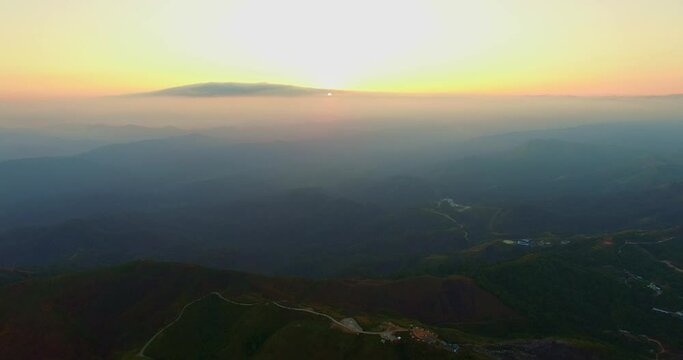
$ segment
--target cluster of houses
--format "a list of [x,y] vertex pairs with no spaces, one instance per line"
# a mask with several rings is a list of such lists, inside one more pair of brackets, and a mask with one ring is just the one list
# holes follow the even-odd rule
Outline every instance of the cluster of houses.
[[[502,243],[509,245],[514,245],[523,247],[542,246],[550,246],[554,244],[554,243],[548,240],[535,240],[528,238],[522,238],[524,239],[512,240],[503,240]],[[561,240],[561,245],[567,245],[572,242],[569,240]]]
[[635,281],[635,282],[640,284],[647,283],[646,288],[647,288],[653,291],[656,296],[660,296],[663,292],[662,288],[653,282],[646,280],[641,276],[637,275],[625,270],[625,272],[628,276],[628,277],[625,281],[626,285],[627,284],[631,281]]
[[527,246],[527,247],[532,245],[532,240],[527,238],[523,239],[517,240],[517,245],[522,246]]
[[380,336],[381,338],[380,342],[381,341],[382,343],[386,343],[388,342],[392,344],[399,344],[402,339],[402,337],[389,332],[383,332]]
[[532,246],[533,244],[531,239],[525,238],[526,239],[512,240],[505,240],[501,241],[505,244],[510,245],[515,245],[519,246],[528,247]]
[[410,332],[411,337],[417,341],[423,342],[430,345],[452,352],[456,352],[459,350],[459,346],[453,343],[449,343],[443,340],[439,339],[438,335],[432,331],[424,328],[412,326],[411,325]]
[[662,294],[662,289],[654,283],[652,282],[650,282],[646,287],[650,289],[658,296]]

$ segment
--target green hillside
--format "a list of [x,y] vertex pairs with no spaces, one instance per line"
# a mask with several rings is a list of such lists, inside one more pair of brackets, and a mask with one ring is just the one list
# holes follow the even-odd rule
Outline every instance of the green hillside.
[[216,296],[209,296],[187,310],[182,319],[151,344],[145,355],[157,359],[271,359],[275,358],[296,359],[355,359],[360,358],[403,359],[407,358],[440,359],[454,358],[454,355],[416,342],[405,342],[399,345],[381,343],[378,336],[348,334],[330,327],[330,323],[323,318],[285,310],[272,305],[242,306],[227,303]]
[[[666,349],[661,358],[680,353],[683,348],[683,318],[675,313],[683,309],[683,277],[676,267],[679,257],[678,249],[682,240],[680,229],[657,231],[626,231],[614,234],[565,238],[549,236],[531,239],[531,245],[527,246],[508,240],[498,240],[474,247],[457,255],[425,258],[412,273],[447,274],[457,272],[468,274],[481,286],[497,296],[501,301],[519,313],[526,320],[522,326],[464,326],[469,331],[507,337],[544,336],[548,334],[561,337],[592,339],[622,350],[624,358],[639,358],[652,351],[662,351],[657,341]],[[652,310],[656,308],[670,313]]]
[[[517,328],[525,326],[526,320],[469,279],[461,277],[415,277],[396,280],[308,280],[292,278],[273,278],[179,264],[144,262],[137,262],[94,271],[23,281],[0,289],[0,358],[70,358],[135,359],[143,348],[145,356],[157,359],[204,358],[208,359],[243,358],[343,359],[374,358],[400,359],[431,358],[493,358],[497,351],[526,353],[536,357],[547,351],[562,353],[566,359],[595,358],[618,353],[609,345],[586,338],[580,341],[570,336],[563,339],[540,336],[507,336],[489,332],[486,327]],[[434,346],[413,340],[405,333],[394,333],[404,338],[398,344],[382,343],[378,333],[353,334],[321,315],[277,307],[275,302],[317,311],[338,321],[352,316],[365,331],[384,331],[390,325],[409,329],[411,325],[429,328],[443,340],[461,346],[456,354]],[[251,306],[233,305],[229,301],[255,304]],[[214,294],[219,290],[223,300]]]

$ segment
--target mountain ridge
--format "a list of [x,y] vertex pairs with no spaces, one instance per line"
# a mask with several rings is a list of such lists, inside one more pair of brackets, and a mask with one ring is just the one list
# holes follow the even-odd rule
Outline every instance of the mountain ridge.
[[150,92],[134,94],[129,96],[166,96],[189,97],[221,97],[244,96],[327,96],[333,92],[338,94],[339,90],[296,86],[283,84],[259,83],[219,82],[206,82],[172,87]]

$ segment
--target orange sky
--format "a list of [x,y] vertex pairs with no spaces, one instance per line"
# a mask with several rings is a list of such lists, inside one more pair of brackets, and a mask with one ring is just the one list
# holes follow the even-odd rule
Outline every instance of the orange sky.
[[336,0],[189,0],[71,0],[67,1],[5,0],[0,3],[0,98],[95,96],[154,90],[172,86],[209,81],[282,83],[305,86],[361,90],[429,93],[627,95],[683,93],[683,1],[677,0],[507,0],[404,0]]

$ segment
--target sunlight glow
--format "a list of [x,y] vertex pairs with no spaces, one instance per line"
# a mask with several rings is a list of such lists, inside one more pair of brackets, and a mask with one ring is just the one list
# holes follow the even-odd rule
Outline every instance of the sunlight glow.
[[602,0],[560,0],[551,2],[535,0],[371,0],[199,0],[195,1],[177,0],[73,0],[66,2],[35,0],[5,0],[0,5],[0,96],[51,94],[106,94],[142,91],[201,82],[267,82],[326,88],[382,91],[517,94],[650,94],[683,92],[683,2],[676,0]]

